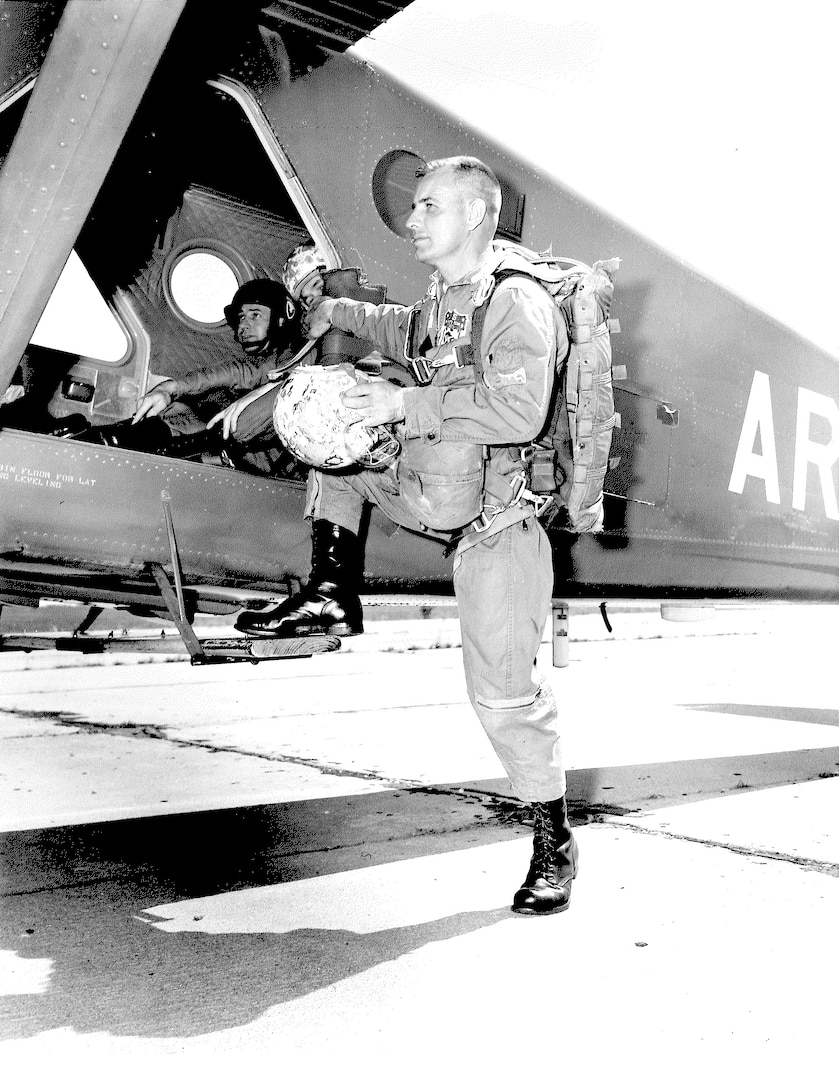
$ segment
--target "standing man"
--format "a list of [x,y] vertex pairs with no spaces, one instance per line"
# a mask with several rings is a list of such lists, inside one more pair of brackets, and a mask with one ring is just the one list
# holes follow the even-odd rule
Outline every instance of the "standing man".
[[[405,388],[383,380],[361,382],[343,394],[343,403],[358,410],[366,427],[396,423],[403,449],[394,469],[340,473],[311,470],[306,514],[313,522],[312,574],[302,591],[271,610],[240,614],[236,627],[246,633],[282,636],[311,633],[356,634],[362,632],[361,557],[358,534],[364,501],[375,503],[397,524],[455,542],[454,582],[462,633],[464,667],[469,698],[520,799],[535,803],[534,851],[528,874],[513,900],[514,912],[547,914],[566,910],[577,867],[577,846],[568,823],[556,704],[550,686],[539,678],[534,664],[550,606],[553,576],[550,544],[526,495],[523,450],[538,436],[547,420],[556,362],[568,353],[568,336],[549,296],[534,280],[517,275],[495,284],[493,272],[504,266],[504,250],[493,245],[501,204],[500,184],[492,171],[476,158],[454,157],[430,162],[420,176],[407,226],[417,259],[435,268],[425,300],[414,309],[327,298],[315,302],[309,316],[309,335],[316,338],[332,326],[375,342],[385,355],[410,357],[421,385]],[[489,297],[478,355],[471,353],[472,312]]]

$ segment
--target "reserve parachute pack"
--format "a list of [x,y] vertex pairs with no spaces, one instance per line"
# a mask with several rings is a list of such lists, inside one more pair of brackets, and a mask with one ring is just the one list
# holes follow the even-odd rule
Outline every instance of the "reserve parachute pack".
[[542,504],[539,514],[544,522],[577,533],[601,531],[604,523],[603,491],[615,421],[609,312],[613,295],[613,277],[621,261],[617,258],[595,262],[591,267],[576,260],[536,253],[520,245],[496,241],[495,247],[504,251],[503,260],[493,274],[494,286],[472,316],[471,347],[474,357],[480,356],[480,341],[488,305],[495,288],[503,281],[518,276],[530,277],[543,287],[554,299],[556,321],[562,320],[571,343],[567,357],[557,357],[557,370],[547,424],[538,440],[526,449],[527,488]]

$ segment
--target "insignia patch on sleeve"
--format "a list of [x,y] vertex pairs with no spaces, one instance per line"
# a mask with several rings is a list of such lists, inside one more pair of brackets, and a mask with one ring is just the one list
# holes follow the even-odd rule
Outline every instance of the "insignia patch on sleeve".
[[517,385],[525,385],[527,381],[525,370],[521,367],[511,372],[506,373],[495,370],[491,368],[484,372],[483,377],[486,384],[491,390],[501,390],[508,386]]

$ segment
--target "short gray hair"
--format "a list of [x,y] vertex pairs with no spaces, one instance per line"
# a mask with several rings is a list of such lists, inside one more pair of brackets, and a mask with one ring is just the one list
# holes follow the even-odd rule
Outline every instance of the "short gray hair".
[[443,170],[450,170],[458,185],[468,187],[472,195],[480,198],[485,202],[490,213],[497,219],[500,213],[501,203],[501,185],[494,171],[478,158],[462,155],[432,160],[426,163],[424,167],[417,170],[417,179],[421,178],[431,173]]

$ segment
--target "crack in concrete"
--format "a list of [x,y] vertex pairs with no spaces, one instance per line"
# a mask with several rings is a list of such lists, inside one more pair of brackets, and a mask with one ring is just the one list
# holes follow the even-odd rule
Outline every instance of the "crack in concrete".
[[379,781],[385,785],[403,788],[417,783],[411,780],[390,778],[372,770],[355,770],[319,762],[315,759],[294,755],[246,749],[240,747],[217,745],[207,741],[181,738],[162,727],[158,728],[152,725],[127,722],[106,723],[82,719],[71,719],[74,714],[25,712],[21,710],[17,715],[35,718],[39,717],[51,719],[60,726],[72,728],[76,733],[101,734],[133,738],[145,738],[168,742],[174,746],[201,749],[213,753],[228,753],[283,764],[298,765],[314,769],[324,775]]
[[0,708],[0,714],[19,719],[38,719],[51,720],[61,724],[71,724],[81,720],[81,714],[69,712],[62,710],[30,710],[18,708]]
[[324,775],[345,777],[357,779],[375,780],[389,786],[403,787],[409,785],[411,781],[388,778],[372,770],[354,770],[335,765],[331,765],[306,757],[294,755],[245,750],[235,747],[217,746],[199,741],[171,739],[172,742],[181,745],[205,749],[211,752],[233,753],[281,764],[289,764],[311,768]]
[[597,820],[612,827],[625,829],[639,834],[652,835],[675,840],[690,842],[705,847],[725,850],[737,854],[793,865],[803,869],[821,873],[827,876],[839,878],[839,864],[775,851],[693,836],[639,825],[623,820],[609,820],[604,816],[598,816]]
[[[312,769],[322,775],[373,781],[407,793],[449,796],[460,802],[477,803],[486,807],[492,817],[468,827],[515,824],[525,826],[532,825],[533,808],[512,796],[495,795],[477,788],[433,786],[405,778],[388,777],[374,770],[355,770],[298,755],[249,750],[233,746],[218,746],[206,741],[181,738],[153,725],[124,722],[110,724],[80,718],[78,714],[48,710],[0,709],[4,713],[20,718],[49,719],[61,727],[71,728],[75,733],[105,734],[133,738],[145,738],[167,742],[174,746],[201,749],[211,753],[229,753],[275,763],[294,765]],[[618,816],[634,812],[611,806],[573,803],[569,807],[569,815],[575,825],[598,822],[644,834],[661,836],[726,850],[749,857],[764,858],[793,865],[833,877],[839,877],[839,865],[792,855],[644,827]],[[463,830],[430,830],[431,833]]]
[[206,741],[179,738],[162,728],[128,722],[108,723],[72,718],[78,715],[58,712],[15,710],[0,710],[12,712],[21,717],[50,719],[60,726],[72,729],[73,733],[103,734],[133,738],[148,738],[169,743],[174,746],[201,749],[213,753],[228,753],[281,764],[296,765],[312,769],[323,775],[375,781],[389,787],[412,793],[450,796],[462,802],[480,803],[493,813],[494,820],[482,824],[531,824],[532,810],[513,796],[506,797],[484,792],[480,789],[456,788],[428,785],[414,779],[390,777],[374,770],[355,770],[303,756],[245,749],[233,746],[220,746]]

